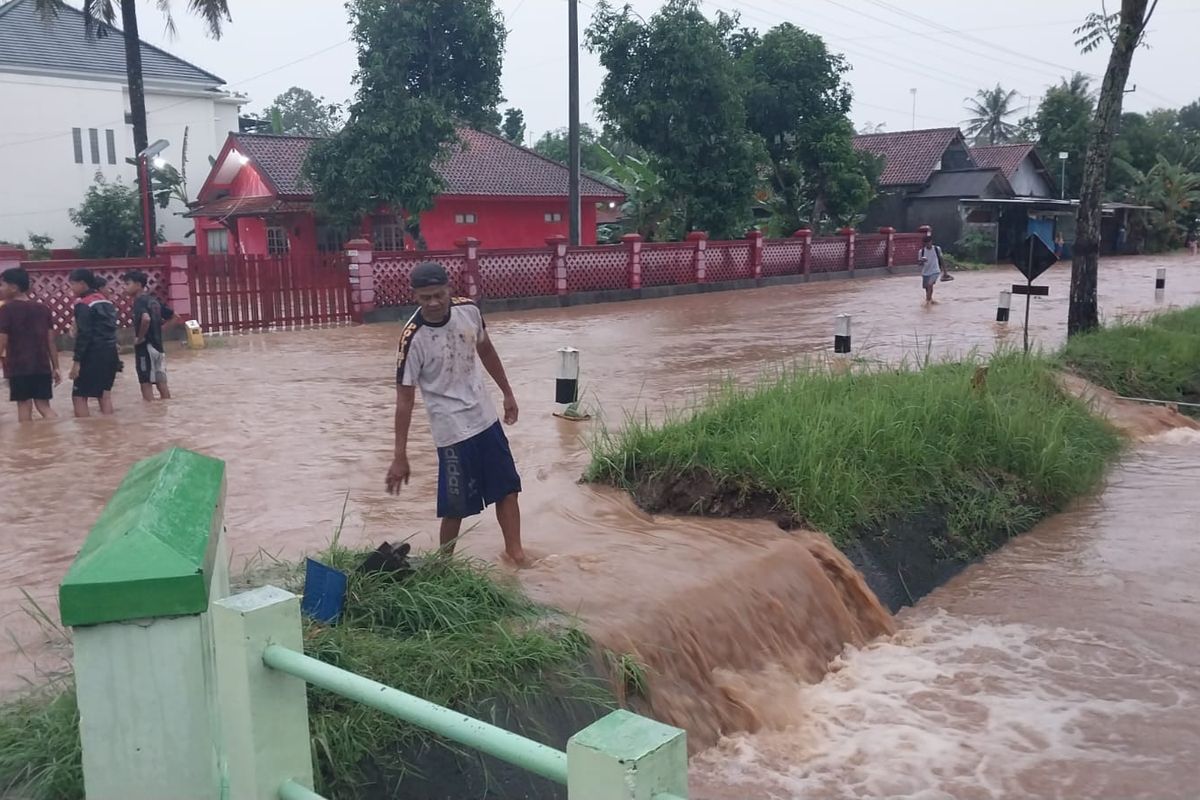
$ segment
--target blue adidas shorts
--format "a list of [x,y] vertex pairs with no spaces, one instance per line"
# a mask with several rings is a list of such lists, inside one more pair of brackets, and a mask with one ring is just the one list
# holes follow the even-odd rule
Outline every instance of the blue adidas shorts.
[[464,518],[480,514],[484,508],[522,490],[521,484],[506,436],[498,420],[493,426],[465,441],[437,449],[439,464],[437,514],[439,518]]

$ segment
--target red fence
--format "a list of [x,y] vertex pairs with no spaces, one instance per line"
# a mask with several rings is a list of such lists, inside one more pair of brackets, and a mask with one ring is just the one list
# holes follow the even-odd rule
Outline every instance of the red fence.
[[130,312],[133,300],[125,295],[119,277],[130,270],[141,270],[149,276],[149,288],[165,303],[167,299],[166,274],[168,263],[166,258],[142,259],[74,260],[28,261],[21,264],[31,275],[31,297],[51,309],[55,331],[63,335],[72,330],[75,299],[68,284],[69,273],[76,268],[87,268],[106,281],[104,292],[112,299],[118,310],[118,318],[120,326],[129,326],[131,322]]
[[381,251],[373,254],[373,271],[375,304],[379,306],[406,306],[414,304],[409,278],[412,268],[423,261],[435,261],[443,265],[450,275],[452,288],[455,294],[461,295],[468,293],[463,278],[465,270],[466,254],[462,251]]
[[193,313],[204,329],[211,331],[236,331],[346,322],[351,321],[350,285],[346,259],[342,254],[323,255],[249,256],[194,256],[190,258],[188,272]]

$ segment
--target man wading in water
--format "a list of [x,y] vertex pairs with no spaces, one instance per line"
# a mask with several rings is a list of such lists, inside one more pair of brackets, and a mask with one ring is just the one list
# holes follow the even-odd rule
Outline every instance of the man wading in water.
[[504,422],[510,426],[518,421],[518,407],[500,359],[488,335],[481,312],[471,300],[450,297],[448,274],[440,263],[424,262],[415,267],[409,279],[419,308],[406,325],[401,336],[396,371],[395,455],[386,479],[387,492],[397,495],[410,476],[407,447],[416,387],[421,389],[439,462],[437,514],[441,520],[440,543],[443,551],[452,553],[464,518],[480,514],[486,506],[494,504],[504,540],[506,558],[521,567],[530,565],[521,544],[519,497],[521,484],[506,437],[484,383],[481,364],[503,393]]

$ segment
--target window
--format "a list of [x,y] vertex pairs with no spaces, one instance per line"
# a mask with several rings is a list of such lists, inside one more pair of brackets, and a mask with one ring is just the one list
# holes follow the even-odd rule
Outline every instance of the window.
[[550,223],[556,223],[562,221],[562,214],[559,212],[547,212],[544,216],[545,222]]
[[340,226],[326,225],[319,225],[316,230],[317,246],[318,251],[324,253],[339,253],[349,238],[346,228]]
[[394,216],[374,218],[372,224],[372,243],[375,251],[396,251],[404,249],[404,235],[403,228]]
[[267,240],[267,250],[270,255],[283,255],[289,253],[289,246],[287,228],[279,226],[271,226],[266,228]]
[[220,229],[206,231],[207,250],[210,255],[224,255],[229,253],[229,238],[227,230]]
[[98,130],[93,127],[88,129],[91,160],[91,164],[101,164]]
[[77,127],[72,129],[72,133],[75,163],[80,164],[84,163],[82,139],[82,129]]
[[116,158],[115,135],[113,129],[106,129],[105,133],[107,154],[107,163],[110,165],[114,165],[117,163]]
[[455,215],[455,220],[456,224],[475,224],[477,221],[477,217],[475,213],[460,213]]

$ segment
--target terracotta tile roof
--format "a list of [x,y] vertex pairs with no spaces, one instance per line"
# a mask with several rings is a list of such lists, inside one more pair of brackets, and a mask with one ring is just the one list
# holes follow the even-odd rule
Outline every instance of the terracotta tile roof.
[[1021,164],[1034,149],[1035,145],[1031,143],[1020,143],[989,146],[975,146],[970,149],[972,157],[980,168],[999,169],[1006,178],[1011,179],[1017,172]]
[[882,186],[916,185],[925,183],[939,167],[943,155],[949,146],[962,135],[958,128],[941,128],[891,133],[863,134],[854,137],[853,147],[884,157],[885,164],[878,183]]
[[184,217],[217,217],[234,218],[242,216],[258,216],[309,211],[312,207],[311,201],[293,201],[281,200],[273,196],[258,196],[242,197],[224,197],[207,203],[194,205]]
[[[467,129],[459,129],[464,145],[455,147],[449,159],[437,168],[445,185],[442,193],[446,195],[529,197],[549,197],[566,196],[568,192],[568,171],[565,166],[494,135]],[[315,138],[283,135],[232,133],[235,149],[250,159],[266,181],[282,196],[309,197],[312,189],[303,181],[302,166]],[[619,189],[585,175],[581,179],[581,195],[586,198],[619,200],[624,196]]]

